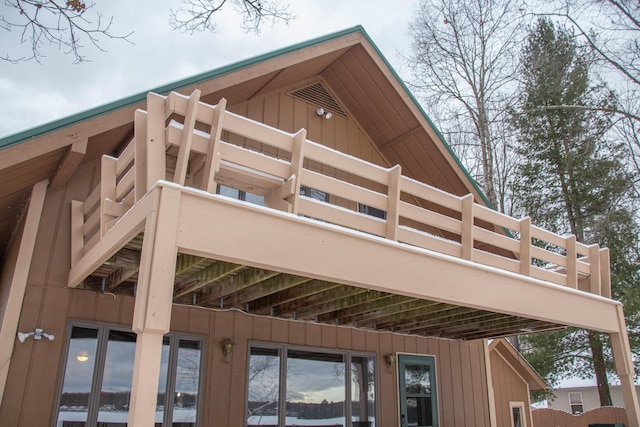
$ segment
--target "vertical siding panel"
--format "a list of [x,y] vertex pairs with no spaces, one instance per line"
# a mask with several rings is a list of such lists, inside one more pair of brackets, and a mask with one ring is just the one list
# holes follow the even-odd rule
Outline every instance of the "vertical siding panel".
[[294,99],[284,93],[280,93],[279,106],[278,127],[283,130],[288,132],[293,133],[297,131],[294,127],[293,123],[294,109]]
[[306,329],[306,338],[305,345],[313,347],[318,347],[322,345],[322,335],[321,325],[313,323],[305,323]]
[[212,339],[210,344],[210,348],[212,356],[212,371],[209,378],[215,378],[211,385],[211,397],[210,402],[214,403],[215,409],[211,415],[213,421],[212,426],[229,426],[234,415],[230,413],[230,400],[237,397],[231,395],[231,385],[232,381],[231,366],[233,359],[231,356],[229,363],[225,363],[224,357],[221,350],[221,341],[231,337],[234,329],[233,314],[227,311],[222,311],[216,313]]
[[488,398],[488,385],[486,379],[486,372],[484,358],[484,341],[474,341],[469,343],[471,368],[471,379],[473,383],[474,414],[478,414],[476,417],[478,427],[488,426],[489,418],[489,414],[488,407],[489,403]]
[[[30,363],[25,390],[29,400],[38,404],[26,404],[22,406],[21,424],[28,426],[35,426],[41,424],[43,420],[51,420],[53,407],[52,391],[56,389],[55,385],[58,362],[64,344],[62,340],[50,341],[44,338],[38,342],[30,338],[21,345],[30,344]],[[58,325],[60,317],[59,312],[65,313],[67,302],[67,289],[61,288],[45,288],[43,292],[38,313],[37,327],[43,328],[45,332],[55,333],[59,331],[58,336],[63,336],[64,325]],[[26,331],[34,330],[30,328]]]
[[270,318],[263,318],[255,317],[253,324],[253,333],[252,338],[256,340],[263,341],[272,341],[272,326],[273,320]]
[[115,297],[109,294],[98,294],[98,296],[96,299],[96,320],[101,322],[108,323],[117,323],[119,319],[120,309],[120,301]]
[[217,378],[214,378],[217,371],[214,368],[215,353],[216,343],[214,339],[214,335],[217,311],[206,311],[209,313],[208,326],[209,331],[205,341],[205,349],[203,367],[201,374],[203,379],[202,383],[201,398],[201,425],[206,426],[215,426],[214,417],[218,409],[215,401],[213,400],[212,391],[219,383]]
[[464,410],[465,407],[464,400],[462,375],[460,357],[460,347],[459,343],[455,341],[451,341],[449,347],[449,356],[451,363],[451,382],[453,390],[453,397],[452,402],[454,413],[454,422],[456,427],[462,427],[466,426],[466,422]]
[[337,332],[338,328],[328,325],[321,325],[321,347],[332,349],[333,348],[337,348]]
[[351,349],[352,345],[352,329],[348,327],[341,328],[337,328],[337,342],[336,344],[338,348],[347,349]]
[[236,312],[234,318],[235,321],[233,339],[236,343],[232,353],[229,357],[229,363],[232,374],[229,408],[231,422],[229,427],[239,427],[244,426],[244,418],[241,414],[246,414],[246,386],[248,343],[248,339],[251,335],[253,328],[253,318],[240,313]]
[[289,322],[289,343],[299,345],[305,345],[305,337],[306,329],[304,324],[300,322],[294,322]]
[[[472,379],[472,375],[469,344],[466,342],[458,342],[458,350],[460,357],[460,369],[462,376],[462,393],[464,401],[464,411],[466,415],[465,419],[470,421],[475,419],[471,417],[475,414],[474,399],[474,395],[478,390],[475,389]],[[475,426],[481,427],[481,424],[477,423],[477,417]]]
[[81,290],[73,290],[71,295],[70,316],[72,318],[88,320],[94,320],[96,311],[96,294],[93,292]]
[[180,332],[189,332],[189,319],[190,311],[188,307],[180,305],[173,305],[171,313],[171,322],[170,327],[171,331]]
[[378,366],[379,364],[378,387],[379,394],[376,400],[379,406],[380,420],[376,425],[387,426],[392,426],[399,425],[398,401],[397,386],[398,388],[397,364],[391,368],[387,367],[384,360],[384,356],[388,354],[392,354],[396,356],[393,345],[392,333],[382,332],[384,333],[376,333],[379,343]]
[[351,334],[352,338],[352,342],[351,349],[357,351],[362,351],[366,350],[366,332],[362,330],[354,329]]
[[289,342],[289,329],[286,321],[279,319],[271,319],[271,325],[272,323],[271,331],[272,341],[280,343],[285,343]]
[[417,354],[418,352],[418,346],[417,341],[418,337],[416,336],[406,335],[404,341],[404,351],[408,353]]
[[451,427],[456,426],[455,419],[454,385],[452,379],[452,367],[450,353],[450,347],[453,342],[446,340],[439,340],[436,354],[436,369],[439,374],[437,381],[437,387],[440,391],[438,394],[440,405],[443,423],[443,427]]
[[211,314],[205,309],[194,307],[186,309],[188,310],[188,324],[186,331],[193,334],[202,335],[207,336],[210,332],[210,318]]
[[[34,373],[31,369],[31,365],[35,359],[34,349],[35,343],[30,339],[21,344],[16,340],[11,362],[11,366],[7,380],[5,393],[3,398],[0,425],[13,426],[20,426],[25,410],[29,411],[31,398],[28,392],[31,388],[31,381],[38,381],[37,377],[33,378]],[[44,291],[42,287],[31,286],[27,285],[25,292],[21,316],[18,327],[18,331],[25,332],[32,331],[38,324],[38,315]]]
[[121,300],[120,314],[119,323],[125,325],[131,326],[133,322],[133,313],[135,301],[134,297],[118,297],[122,299]]

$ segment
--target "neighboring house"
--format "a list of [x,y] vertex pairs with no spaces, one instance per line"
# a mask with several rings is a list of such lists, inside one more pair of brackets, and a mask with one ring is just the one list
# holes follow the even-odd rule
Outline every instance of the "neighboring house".
[[489,346],[491,377],[491,382],[494,391],[496,412],[496,427],[523,427],[532,425],[530,392],[544,390],[546,386],[545,382],[517,350],[504,338],[492,340]]
[[[490,379],[489,338],[575,326],[609,333],[632,427],[640,427],[631,360],[621,304],[610,299],[608,252],[595,245],[589,247],[488,209],[485,200],[435,128],[362,29],[358,27],[171,84],[0,140],[0,238],[3,263],[0,279],[0,426],[124,426],[172,425],[177,426],[494,426],[497,414]],[[532,239],[553,244],[558,253],[531,246]]]
[[[600,400],[598,391],[596,385],[582,385],[584,386],[566,387],[560,387],[553,390],[554,397],[547,401],[548,408],[564,411],[572,414],[587,412],[600,407]],[[623,391],[620,385],[609,385],[612,401],[612,406],[617,407],[624,407]],[[640,385],[636,385],[636,395],[640,390]]]

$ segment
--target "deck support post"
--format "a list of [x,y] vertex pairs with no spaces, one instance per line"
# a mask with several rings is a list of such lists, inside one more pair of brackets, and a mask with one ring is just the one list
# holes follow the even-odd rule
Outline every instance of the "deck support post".
[[162,188],[157,209],[152,212],[146,220],[132,328],[137,335],[128,425],[139,427],[151,427],[155,425],[156,402],[158,391],[163,335],[169,331],[170,327],[176,258],[177,252],[176,239],[180,202],[180,191],[172,188]]
[[629,427],[640,427],[640,407],[637,399],[637,395],[634,382],[634,368],[631,356],[630,348],[622,304],[618,305],[617,309],[619,328],[619,332],[610,334],[611,344],[615,365],[616,371],[620,379],[624,405],[626,410]]

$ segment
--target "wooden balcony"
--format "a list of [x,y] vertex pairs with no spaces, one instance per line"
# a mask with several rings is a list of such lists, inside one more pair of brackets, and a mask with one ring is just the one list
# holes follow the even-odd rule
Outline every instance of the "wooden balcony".
[[[104,292],[135,292],[142,249],[147,239],[145,222],[151,213],[176,205],[177,249],[172,297],[174,302],[216,308],[235,308],[258,314],[461,339],[492,337],[576,325],[612,332],[618,330],[619,315],[611,300],[608,250],[577,242],[575,236],[561,236],[532,225],[529,218],[515,219],[473,202],[473,195],[458,197],[402,175],[401,167],[383,168],[308,140],[304,128],[293,135],[226,111],[224,98],[216,106],[201,103],[197,89],[191,96],[148,94],[147,111],[136,111],[134,140],[116,157],[103,156],[100,183],[86,200],[72,202],[72,265],[68,285],[100,289]],[[256,206],[215,194],[219,184],[262,197],[266,206]],[[327,197],[323,201],[309,196],[303,189],[314,189]],[[175,196],[175,205],[162,201]]]

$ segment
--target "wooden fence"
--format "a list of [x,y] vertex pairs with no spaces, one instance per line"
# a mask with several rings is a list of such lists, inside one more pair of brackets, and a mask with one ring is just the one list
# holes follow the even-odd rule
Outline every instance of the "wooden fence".
[[615,407],[600,407],[582,414],[573,415],[566,412],[548,408],[538,409],[532,411],[533,427],[589,427],[595,425],[613,425],[618,424],[627,425],[627,416],[625,408]]

